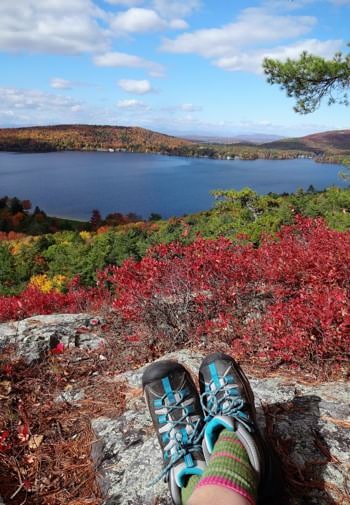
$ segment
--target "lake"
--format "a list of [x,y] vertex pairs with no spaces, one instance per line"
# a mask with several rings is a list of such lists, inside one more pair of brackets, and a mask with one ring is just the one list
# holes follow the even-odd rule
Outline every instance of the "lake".
[[316,163],[310,159],[287,160],[256,160],[252,161],[234,160],[226,161],[205,159],[176,157],[146,154],[91,152],[69,152],[28,154],[0,152],[0,196],[16,196],[22,199],[31,199],[33,206],[37,205],[50,215],[80,219],[89,219],[92,209],[98,208],[103,216],[113,211],[125,213],[134,212],[146,218],[152,212],[160,213],[163,217],[178,216],[211,208],[213,203],[210,191],[214,189],[240,189],[247,186],[262,194],[270,192],[292,192],[299,188],[307,189],[311,183],[318,191],[334,184],[343,188],[348,185],[338,175],[342,168],[338,165]]

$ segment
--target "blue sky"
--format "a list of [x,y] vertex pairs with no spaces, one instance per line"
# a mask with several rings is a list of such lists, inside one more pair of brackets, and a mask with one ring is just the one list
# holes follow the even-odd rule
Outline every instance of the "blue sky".
[[268,0],[262,1],[211,0],[0,0],[0,126],[8,126],[80,123],[140,126],[167,133],[229,136],[248,132],[298,136],[319,131],[349,128],[349,108],[338,106],[329,107],[325,104],[312,115],[300,116],[293,112],[293,101],[275,86],[268,85],[260,67],[264,56],[295,58],[304,50],[330,58],[336,51],[349,51],[350,0]]

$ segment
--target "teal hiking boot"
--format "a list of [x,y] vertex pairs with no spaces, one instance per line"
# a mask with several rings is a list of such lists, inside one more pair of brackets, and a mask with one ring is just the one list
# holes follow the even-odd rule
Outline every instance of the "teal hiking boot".
[[164,468],[158,480],[163,477],[168,481],[171,496],[175,505],[181,505],[181,488],[185,486],[190,476],[195,475],[202,475],[206,465],[202,449],[203,423],[203,414],[198,393],[189,372],[180,364],[174,361],[160,361],[150,365],[144,372],[142,379],[144,394],[163,455]]
[[267,500],[272,500],[281,494],[282,478],[276,456],[268,446],[257,425],[253,391],[246,376],[237,362],[231,356],[218,352],[208,356],[203,360],[199,372],[199,379],[202,407],[205,418],[205,423],[203,443],[203,451],[208,464],[216,441],[221,431],[225,428],[235,432],[247,452],[251,465],[257,473],[259,481],[258,503],[262,504]]

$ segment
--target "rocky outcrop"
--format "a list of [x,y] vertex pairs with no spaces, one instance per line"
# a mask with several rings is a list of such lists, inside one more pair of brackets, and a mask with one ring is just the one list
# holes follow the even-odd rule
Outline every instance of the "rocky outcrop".
[[53,314],[44,316],[40,315],[28,318],[21,321],[0,324],[0,350],[8,345],[15,345],[17,353],[29,363],[40,358],[40,356],[61,341],[65,348],[77,346],[88,349],[95,349],[103,343],[103,339],[94,332],[94,327],[101,322],[92,315],[86,314]]
[[[350,422],[350,386],[343,382],[336,382],[313,385],[291,382],[287,377],[276,377],[263,379],[251,377],[251,383],[255,394],[260,426],[266,428],[282,456],[282,465],[294,486],[286,486],[286,496],[282,498],[281,504],[300,505],[305,503],[321,505],[342,503],[340,499],[350,492],[346,479],[350,463],[350,437],[349,432]],[[100,482],[106,495],[105,505],[170,504],[166,485],[161,480],[154,486],[148,487],[149,483],[156,478],[161,469],[161,453],[158,446],[140,389],[143,368],[120,375],[114,379],[126,381],[128,388],[128,408],[118,419],[99,418],[91,421],[97,440],[93,454],[99,468]],[[181,351],[163,357],[167,359],[176,358],[196,375],[202,356],[188,351]]]
[[[331,505],[350,503],[350,491],[347,479],[350,466],[350,408],[349,404],[350,388],[344,381],[312,384],[296,382],[294,378],[277,375],[263,378],[250,377],[255,396],[259,425],[267,431],[269,439],[279,452],[282,466],[287,474],[286,496],[281,499],[280,505],[301,505],[306,504]],[[92,449],[99,483],[104,494],[104,505],[171,505],[166,485],[161,479],[153,486],[148,485],[161,471],[161,454],[142,394],[141,379],[144,367],[117,375],[110,373],[104,378],[112,383],[121,382],[125,384],[126,408],[120,416],[114,418],[106,417],[91,418],[91,426],[96,436]],[[18,353],[29,362],[37,359],[50,348],[53,340],[64,343],[65,347],[76,346],[92,349],[99,347],[103,341],[100,330],[95,327],[99,322],[88,314],[34,316],[23,321],[0,325],[0,349],[9,344],[16,344]],[[186,350],[163,356],[163,359],[176,359],[181,362],[196,376],[203,355]],[[55,401],[68,401],[78,406],[84,399],[84,389],[76,389],[72,393],[64,391]]]

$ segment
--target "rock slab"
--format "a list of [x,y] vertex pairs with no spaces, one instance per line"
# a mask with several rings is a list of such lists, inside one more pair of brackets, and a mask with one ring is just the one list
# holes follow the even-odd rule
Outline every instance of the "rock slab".
[[[255,394],[259,425],[263,428],[268,424],[269,432],[287,452],[282,464],[289,471],[296,472],[299,484],[295,489],[286,488],[286,496],[282,499],[281,504],[300,505],[305,504],[326,505],[337,504],[350,490],[346,479],[350,466],[350,436],[349,432],[350,412],[349,400],[350,392],[349,384],[338,382],[320,384],[316,386],[292,383],[286,377],[260,378],[249,377]],[[144,367],[120,375],[115,379],[125,381],[128,386],[129,398],[127,410],[117,419],[101,418],[92,420],[92,426],[96,436],[96,442],[93,453],[99,472],[99,480],[105,495],[104,505],[171,505],[166,484],[160,481],[152,487],[147,486],[160,472],[162,463],[161,454],[140,387]],[[203,356],[187,351],[180,351],[166,356],[162,359],[176,359],[183,364],[196,376]]]
[[[276,442],[281,454],[283,467],[298,485],[286,488],[286,494],[280,505],[325,505],[350,504],[349,474],[350,466],[350,386],[344,382],[321,383],[316,385],[307,385],[283,376],[262,378],[250,377],[252,387],[255,394],[259,425],[267,430],[271,439]],[[126,383],[127,407],[123,414],[114,419],[103,417],[90,420],[96,437],[92,453],[98,472],[98,477],[104,496],[104,505],[171,505],[166,483],[160,480],[153,486],[147,485],[159,475],[162,465],[161,453],[141,391],[141,379],[145,366],[110,378],[111,382],[120,381]],[[35,316],[22,321],[0,324],[0,350],[10,344],[16,344],[16,352],[30,363],[36,360],[49,349],[52,338],[56,338],[66,346],[78,346],[88,349],[97,349],[104,341],[91,323],[95,318],[88,314],[56,314],[47,316]],[[163,356],[163,359],[176,359],[187,367],[196,378],[203,355],[185,350]],[[69,397],[69,401],[78,404],[84,397],[84,391],[77,391]],[[58,397],[57,401],[68,398]]]
[[[40,358],[43,353],[47,352],[50,348],[50,342],[54,339],[63,343],[65,347],[76,346],[87,349],[96,349],[105,341],[95,333],[90,321],[95,321],[100,322],[92,315],[83,313],[81,314],[63,314],[41,315],[35,316],[18,321],[0,324],[0,350],[8,345],[15,345],[17,354],[30,363]],[[84,332],[78,332],[79,328],[83,328]]]

